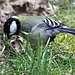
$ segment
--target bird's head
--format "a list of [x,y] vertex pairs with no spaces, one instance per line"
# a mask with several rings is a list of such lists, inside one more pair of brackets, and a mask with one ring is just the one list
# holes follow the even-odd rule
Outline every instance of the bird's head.
[[13,17],[10,18],[5,22],[4,27],[4,33],[8,35],[7,36],[8,38],[13,35],[18,35],[20,30],[20,21],[17,19]]

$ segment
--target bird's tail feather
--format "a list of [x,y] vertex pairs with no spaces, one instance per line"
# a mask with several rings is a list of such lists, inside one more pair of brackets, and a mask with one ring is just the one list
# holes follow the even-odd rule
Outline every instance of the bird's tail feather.
[[59,33],[67,33],[71,34],[75,36],[75,29],[63,28],[59,28],[57,29],[61,32]]

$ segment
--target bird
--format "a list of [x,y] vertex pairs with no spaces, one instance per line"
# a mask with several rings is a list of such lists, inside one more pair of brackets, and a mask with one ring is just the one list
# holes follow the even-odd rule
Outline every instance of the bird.
[[42,45],[46,44],[48,39],[50,38],[50,42],[53,41],[56,45],[59,51],[62,51],[59,47],[55,40],[55,39],[57,35],[57,34],[62,33],[67,33],[71,34],[75,36],[75,29],[69,28],[64,28],[64,26],[68,26],[64,24],[53,20],[51,18],[38,16],[13,16],[9,18],[9,20],[8,18],[4,24],[4,32],[8,37],[9,38],[11,37],[9,36],[15,35],[19,35],[26,39],[27,39],[27,38],[29,34],[29,42],[32,44],[30,45],[37,46],[38,40],[38,36],[40,33],[40,44],[44,44]]

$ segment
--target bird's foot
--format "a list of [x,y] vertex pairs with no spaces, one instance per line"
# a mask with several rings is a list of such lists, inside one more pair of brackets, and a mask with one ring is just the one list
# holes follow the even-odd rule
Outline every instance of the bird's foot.
[[68,51],[64,51],[59,48],[57,49],[61,52],[59,53],[68,53]]

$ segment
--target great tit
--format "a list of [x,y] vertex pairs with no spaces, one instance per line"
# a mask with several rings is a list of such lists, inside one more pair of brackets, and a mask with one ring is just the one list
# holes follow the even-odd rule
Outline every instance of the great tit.
[[60,50],[60,49],[57,44],[54,40],[57,34],[62,33],[69,33],[75,36],[75,29],[65,28],[63,28],[63,26],[67,26],[66,25],[55,21],[49,18],[47,18],[39,16],[22,16],[16,17],[18,16],[13,16],[11,17],[5,22],[4,27],[4,33],[7,34],[8,38],[12,35],[16,35],[20,34],[22,36],[26,39],[29,33],[30,35],[29,42],[32,44],[37,45],[38,41],[38,34],[40,34],[40,43],[46,44],[46,43],[48,39],[49,38],[50,38],[50,42],[53,41],[57,46],[59,50]]

